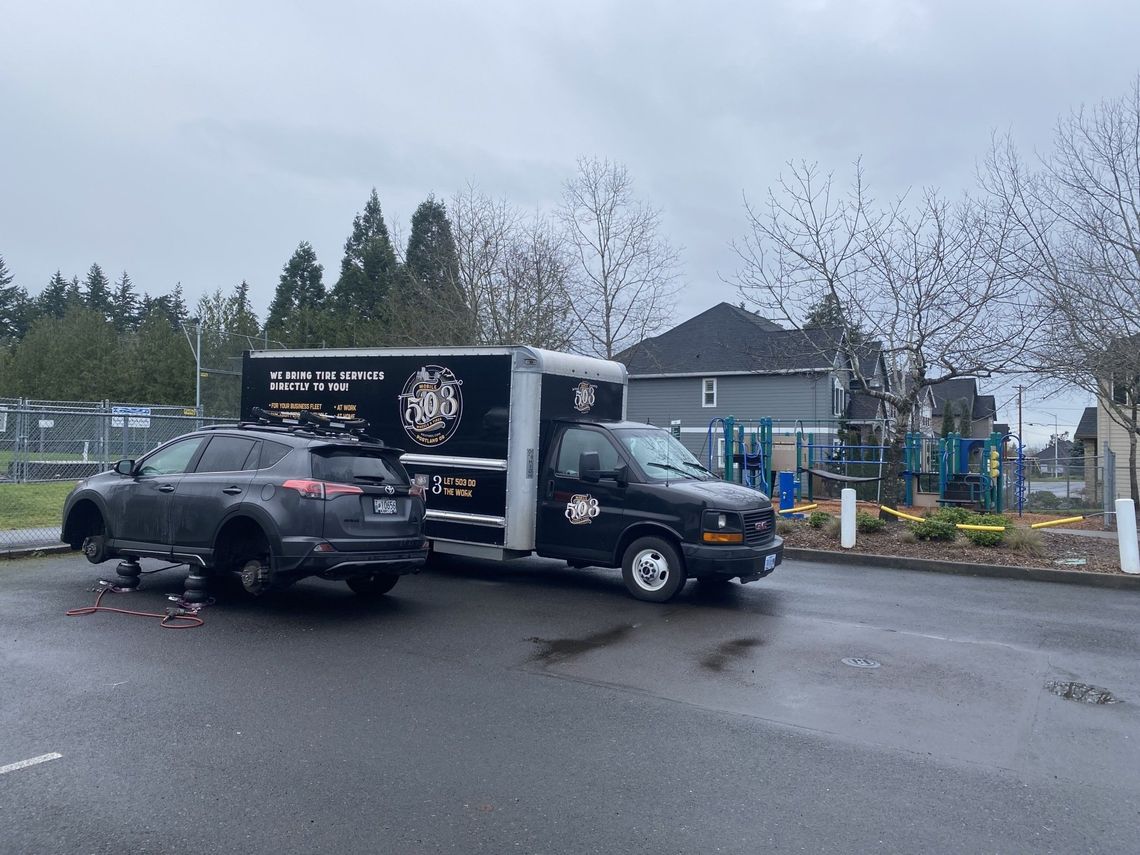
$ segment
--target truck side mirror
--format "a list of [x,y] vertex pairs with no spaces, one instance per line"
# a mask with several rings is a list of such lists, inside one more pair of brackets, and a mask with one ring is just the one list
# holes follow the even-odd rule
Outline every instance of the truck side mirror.
[[597,451],[584,451],[579,454],[578,469],[580,480],[592,483],[600,481],[600,459]]
[[122,475],[130,475],[134,473],[135,461],[130,459],[121,459],[114,464],[114,471]]

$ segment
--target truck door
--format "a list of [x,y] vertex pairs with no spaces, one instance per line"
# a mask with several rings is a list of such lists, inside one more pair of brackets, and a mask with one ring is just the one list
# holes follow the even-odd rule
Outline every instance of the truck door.
[[604,477],[594,482],[583,481],[578,470],[582,452],[597,451],[601,470],[610,473],[622,464],[622,459],[610,436],[602,430],[586,426],[565,426],[555,438],[544,469],[540,497],[536,544],[539,554],[556,558],[602,561],[610,561],[624,526],[624,488],[612,477]]

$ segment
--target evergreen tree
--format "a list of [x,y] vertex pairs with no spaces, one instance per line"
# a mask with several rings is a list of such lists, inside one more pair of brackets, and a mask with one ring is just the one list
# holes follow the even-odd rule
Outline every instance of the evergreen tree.
[[311,245],[302,241],[283,269],[266,321],[266,328],[270,337],[298,346],[322,343],[321,331],[325,294],[323,282],[323,270]]
[[80,306],[70,306],[63,318],[43,317],[36,321],[14,351],[8,371],[12,394],[59,400],[88,400],[102,398],[121,399],[126,374],[123,370],[119,339],[114,330],[98,313]]
[[458,345],[475,343],[475,324],[467,303],[460,290],[457,252],[450,221],[443,204],[430,197],[420,204],[412,218],[403,276],[404,283],[392,303],[397,308],[392,319],[393,330],[408,341]]
[[374,187],[364,209],[354,218],[352,232],[346,241],[340,276],[332,292],[336,324],[343,331],[340,336],[346,344],[376,344],[375,339],[390,318],[388,299],[394,290],[398,271],[397,261]]
[[65,293],[65,312],[73,308],[81,308],[86,306],[84,295],[80,287],[78,276],[73,276],[67,286]]
[[66,312],[68,303],[68,284],[58,269],[36,300],[36,307],[39,314],[46,317],[62,318]]
[[115,327],[119,332],[130,331],[137,327],[139,320],[139,301],[135,293],[132,281],[127,272],[125,270],[116,284],[112,300],[112,319]]
[[103,316],[108,321],[113,319],[113,303],[109,281],[98,264],[94,263],[90,267],[84,283],[83,296],[86,306],[93,311]]
[[234,289],[228,300],[227,312],[229,319],[229,331],[238,334],[248,336],[257,336],[260,327],[257,316],[253,310],[249,295],[250,287],[246,281],[242,280]]
[[821,298],[811,309],[802,326],[807,327],[844,327],[847,321],[844,311],[838,299],[834,294],[826,293]]
[[19,285],[14,284],[14,277],[8,269],[2,256],[0,256],[0,342],[11,341],[21,338],[24,334],[29,320],[30,307],[26,291]]
[[195,396],[195,364],[192,352],[186,345],[183,333],[171,324],[168,296],[152,301],[150,312],[142,318],[136,334],[132,337],[124,359],[123,374],[130,384],[124,392],[124,399],[148,402],[185,405],[193,401]]

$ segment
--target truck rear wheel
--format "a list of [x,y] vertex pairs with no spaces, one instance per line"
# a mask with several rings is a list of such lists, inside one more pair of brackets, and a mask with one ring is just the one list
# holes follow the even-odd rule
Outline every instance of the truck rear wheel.
[[671,599],[683,586],[687,578],[681,556],[670,542],[660,537],[650,536],[637,539],[625,550],[622,565],[623,580],[630,594],[640,600],[662,603]]

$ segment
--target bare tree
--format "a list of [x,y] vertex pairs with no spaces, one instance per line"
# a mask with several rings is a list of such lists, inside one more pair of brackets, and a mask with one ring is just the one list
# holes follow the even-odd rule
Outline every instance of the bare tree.
[[671,319],[677,289],[679,254],[661,233],[661,216],[658,210],[635,199],[632,180],[625,166],[602,159],[579,157],[576,176],[565,183],[559,216],[564,226],[574,262],[571,277],[578,283],[577,298],[570,308],[581,325],[583,348],[606,359],[667,327]]
[[[790,173],[770,193],[763,209],[745,202],[750,232],[735,248],[742,264],[736,279],[742,297],[768,316],[805,331],[810,312],[826,300],[842,308],[833,335],[804,334],[805,345],[827,349],[828,357],[843,353],[846,370],[861,384],[863,393],[885,402],[891,415],[884,441],[888,446],[884,496],[892,503],[902,466],[904,440],[914,413],[929,386],[957,377],[982,377],[1008,369],[1023,352],[1030,324],[1022,293],[1003,260],[1010,224],[967,198],[953,204],[928,190],[911,209],[902,200],[880,207],[869,195],[858,164],[850,190],[843,194],[814,164],[790,164]],[[862,375],[859,354],[860,342],[877,343],[894,377],[889,387],[872,387]]]
[[1140,76],[1126,96],[1101,103],[1091,110],[1079,109],[1057,122],[1053,150],[1028,167],[1009,138],[996,140],[980,177],[996,208],[1016,225],[1016,263],[1024,280],[1040,297],[1042,335],[1033,356],[1037,372],[1097,395],[1102,411],[1128,435],[1131,497],[1140,505],[1137,465],[1140,397]]
[[548,218],[537,213],[528,220],[508,201],[492,199],[470,185],[453,198],[450,208],[458,258],[458,291],[464,295],[465,312],[475,319],[475,338],[478,344],[525,344],[554,349],[572,348],[580,326],[571,308],[574,284],[567,273],[570,262],[565,243]]

